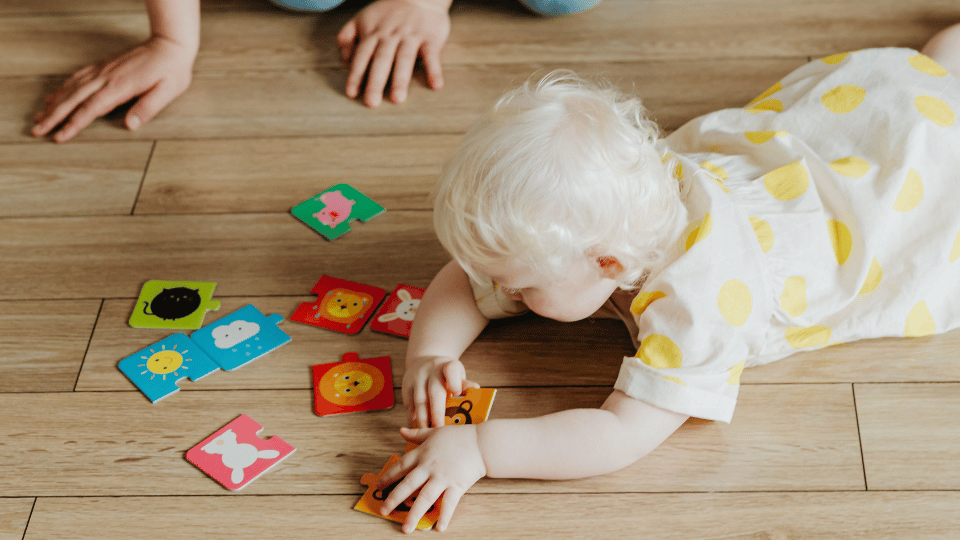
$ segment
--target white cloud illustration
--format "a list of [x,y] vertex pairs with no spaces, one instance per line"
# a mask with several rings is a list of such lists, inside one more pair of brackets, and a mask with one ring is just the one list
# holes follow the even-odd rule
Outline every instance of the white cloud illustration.
[[221,349],[226,349],[232,347],[257,334],[260,328],[258,324],[252,322],[241,320],[237,320],[228,325],[224,325],[213,329],[212,334],[215,346]]

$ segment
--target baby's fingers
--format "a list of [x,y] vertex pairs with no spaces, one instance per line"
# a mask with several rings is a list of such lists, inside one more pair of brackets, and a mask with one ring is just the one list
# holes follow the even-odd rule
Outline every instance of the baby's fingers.
[[434,505],[438,503],[440,497],[443,493],[444,489],[442,485],[436,481],[428,481],[417,495],[415,501],[411,508],[403,525],[403,532],[408,533],[414,532],[422,517],[433,509]]
[[455,487],[448,487],[443,494],[441,510],[439,518],[435,526],[437,531],[442,531],[446,530],[454,512],[465,491]]
[[429,409],[430,423],[421,425],[423,427],[441,427],[445,425],[445,419],[446,402],[448,391],[445,385],[440,380],[432,379],[429,383],[428,393],[429,399]]
[[[385,499],[380,513],[385,516],[390,514],[397,506],[408,498],[428,480],[428,475],[421,468],[417,468],[409,472],[405,478],[394,487],[389,496]],[[393,482],[385,482],[381,481],[381,486],[388,485]]]

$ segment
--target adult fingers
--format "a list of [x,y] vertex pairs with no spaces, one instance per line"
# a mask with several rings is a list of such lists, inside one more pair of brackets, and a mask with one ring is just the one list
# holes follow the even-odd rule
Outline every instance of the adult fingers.
[[355,19],[352,19],[347,22],[337,35],[337,41],[342,60],[345,62],[349,61],[354,47],[356,43],[356,39],[358,30],[358,26]]
[[429,384],[428,392],[429,398],[429,409],[430,423],[422,425],[425,427],[441,427],[445,425],[444,415],[446,406],[446,400],[448,393],[446,388],[439,380],[433,379]]
[[377,49],[378,39],[373,36],[368,36],[363,38],[353,51],[350,71],[348,75],[345,91],[348,97],[354,98],[358,97],[360,85],[367,70],[370,61]]
[[171,84],[160,82],[140,97],[128,112],[125,118],[125,123],[129,129],[134,130],[151,120],[157,114],[178,96],[183,92]]
[[440,58],[440,54],[442,46],[429,41],[424,43],[421,49],[421,54],[429,86],[433,89],[441,89],[444,83]]
[[103,88],[77,107],[60,130],[54,134],[54,140],[58,142],[64,142],[72,138],[96,119],[104,115],[131,98],[134,94],[125,92],[111,91],[107,88]]
[[80,105],[84,103],[92,96],[103,88],[105,84],[104,79],[95,79],[85,84],[80,86],[71,93],[65,96],[57,103],[51,103],[52,107],[45,111],[45,115],[34,127],[31,132],[35,136],[41,136],[45,135],[70,116]]
[[408,89],[416,61],[419,48],[419,43],[416,41],[404,40],[400,45],[397,51],[393,69],[392,79],[391,98],[394,103],[402,103],[406,100]]
[[414,502],[403,525],[403,531],[409,533],[414,531],[422,517],[433,508],[438,501],[444,490],[443,486],[440,482],[434,481],[428,481],[421,489]]
[[437,531],[444,531],[448,526],[454,512],[465,491],[456,487],[448,487],[443,494],[441,510],[438,521],[435,526]]
[[367,78],[364,101],[367,106],[372,107],[378,106],[382,101],[384,92],[399,45],[399,40],[396,39],[380,40],[375,54],[367,72]]

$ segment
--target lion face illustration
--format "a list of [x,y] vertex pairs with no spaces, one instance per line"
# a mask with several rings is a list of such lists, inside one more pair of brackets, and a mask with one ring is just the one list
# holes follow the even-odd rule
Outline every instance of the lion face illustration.
[[350,324],[360,318],[372,304],[373,299],[370,295],[336,287],[325,294],[316,313],[316,317],[323,318],[339,323]]
[[356,406],[372,399],[378,395],[384,388],[384,377],[382,372],[371,365],[358,362],[348,362],[326,372],[322,377],[319,384],[320,393],[324,399],[334,404],[342,406]]

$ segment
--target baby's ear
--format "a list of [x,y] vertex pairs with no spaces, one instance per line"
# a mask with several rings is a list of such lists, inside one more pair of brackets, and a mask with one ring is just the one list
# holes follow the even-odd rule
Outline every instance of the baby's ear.
[[597,258],[597,262],[601,270],[601,272],[604,278],[615,279],[625,270],[623,266],[616,257],[609,255],[605,255]]

